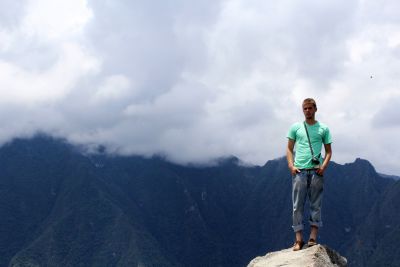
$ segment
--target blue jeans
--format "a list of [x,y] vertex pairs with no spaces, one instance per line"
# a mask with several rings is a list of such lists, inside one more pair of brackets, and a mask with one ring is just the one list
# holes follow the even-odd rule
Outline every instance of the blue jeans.
[[310,204],[310,213],[309,224],[318,227],[322,227],[321,214],[321,210],[323,191],[324,178],[316,173],[315,169],[304,169],[300,172],[293,176],[292,181],[292,189],[293,211],[293,227],[294,232],[300,231],[304,229],[303,218],[304,211],[304,207],[307,197],[308,197]]

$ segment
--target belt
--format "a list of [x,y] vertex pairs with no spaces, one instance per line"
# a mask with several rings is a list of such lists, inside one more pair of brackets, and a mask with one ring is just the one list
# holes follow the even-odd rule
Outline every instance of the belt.
[[[308,176],[310,174],[311,174],[312,171],[315,171],[319,169],[317,168],[313,168],[309,169],[300,169],[299,168],[300,172],[306,171]],[[322,177],[324,176],[322,175],[316,174],[318,175]]]

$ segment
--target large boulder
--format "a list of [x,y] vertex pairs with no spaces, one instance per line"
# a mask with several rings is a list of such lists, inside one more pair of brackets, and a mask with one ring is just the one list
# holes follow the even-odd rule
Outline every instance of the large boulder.
[[280,266],[291,267],[347,267],[347,260],[335,251],[324,245],[316,245],[308,248],[305,246],[302,250],[298,251],[294,251],[290,248],[279,251],[269,253],[264,256],[257,257],[250,262],[247,267],[276,267]]

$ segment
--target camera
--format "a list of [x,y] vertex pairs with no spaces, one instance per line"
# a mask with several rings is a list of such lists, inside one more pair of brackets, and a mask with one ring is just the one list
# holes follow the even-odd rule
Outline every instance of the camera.
[[312,163],[315,165],[319,165],[320,163],[319,159],[315,157],[312,158]]
[[319,165],[321,163],[319,159],[320,159],[321,154],[317,154],[319,155],[313,155],[312,157],[312,161],[311,159],[312,163],[312,164],[317,165]]

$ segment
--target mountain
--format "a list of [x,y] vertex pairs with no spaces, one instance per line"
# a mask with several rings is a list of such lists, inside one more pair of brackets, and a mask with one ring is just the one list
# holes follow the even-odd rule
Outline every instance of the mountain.
[[395,267],[400,266],[400,249],[398,245],[398,240],[400,240],[400,190],[400,180],[389,187],[379,196],[365,220],[360,226],[352,240],[353,245],[349,251],[352,256],[349,266],[364,266],[368,267],[377,266],[382,266]]
[[[222,159],[215,166],[183,166],[171,163],[160,157],[123,156],[109,155],[100,150],[98,154],[88,154],[62,140],[40,135],[30,139],[16,139],[0,148],[0,266],[244,266],[256,256],[291,246],[293,239],[291,227],[291,178],[284,158],[269,161],[263,166],[243,166],[235,156]],[[399,182],[380,176],[367,160],[358,159],[352,163],[341,165],[332,162],[326,173],[323,209],[324,226],[320,232],[320,241],[337,250],[356,266],[369,262],[374,266],[380,266],[388,257],[397,258],[381,246],[389,242],[395,250],[395,240],[399,216],[397,204],[400,196]],[[380,232],[383,224],[385,232]]]

